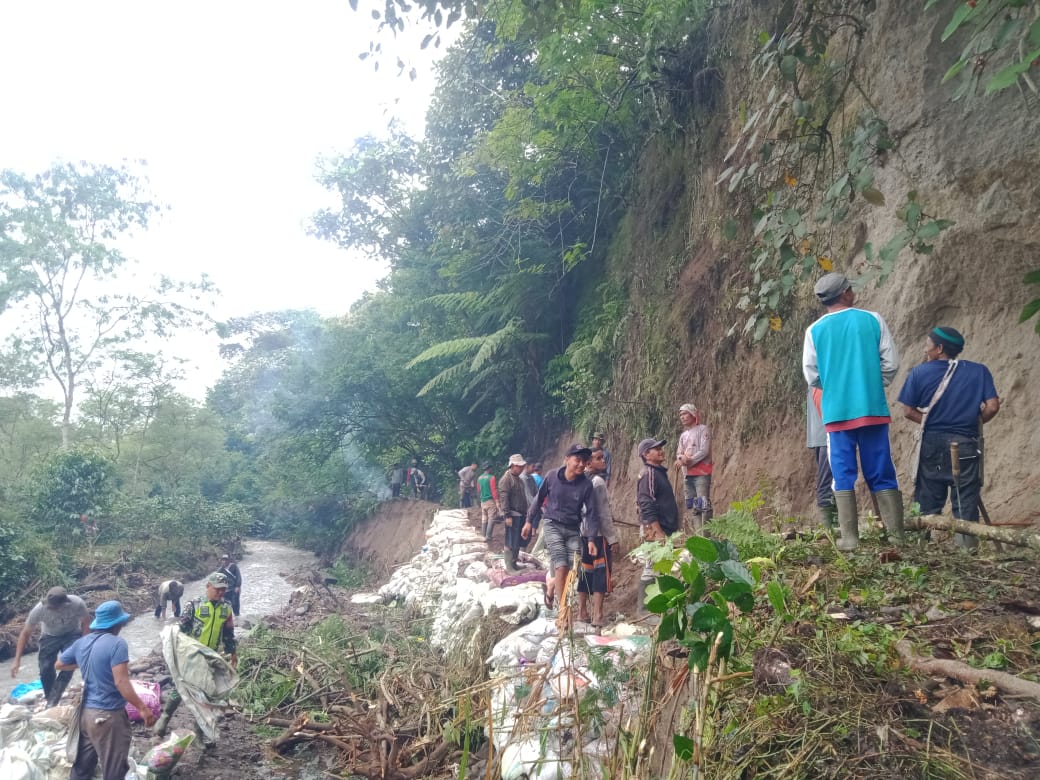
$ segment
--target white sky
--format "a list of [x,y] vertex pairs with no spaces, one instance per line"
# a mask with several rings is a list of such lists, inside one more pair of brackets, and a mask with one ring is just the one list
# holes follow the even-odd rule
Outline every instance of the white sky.
[[[380,134],[394,115],[419,136],[433,83],[432,69],[416,42],[430,29],[409,30],[398,43],[387,31],[377,36],[370,12],[382,0],[362,0],[356,14],[345,0],[181,2],[48,2],[25,0],[0,4],[0,56],[5,110],[0,125],[0,165],[32,176],[58,159],[110,163],[143,158],[154,200],[171,208],[130,250],[142,266],[183,280],[207,272],[222,292],[213,313],[217,320],[269,309],[312,308],[325,315],[341,314],[386,272],[380,265],[305,234],[308,217],[321,206],[337,204],[314,180],[316,157],[349,149],[354,139],[367,133]],[[185,390],[198,398],[220,373],[215,338],[196,335],[176,340],[163,351],[193,360]],[[373,38],[420,68],[416,83],[396,74],[395,56],[384,57],[379,73],[357,58]]]

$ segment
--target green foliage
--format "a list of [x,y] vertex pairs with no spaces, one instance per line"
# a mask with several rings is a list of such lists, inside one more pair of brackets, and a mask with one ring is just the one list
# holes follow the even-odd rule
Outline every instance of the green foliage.
[[117,490],[113,463],[103,455],[91,449],[76,448],[57,452],[40,465],[29,484],[30,518],[37,529],[54,533],[56,543],[70,544],[85,536],[96,533],[97,524],[106,520]]
[[[851,4],[838,1],[802,7],[781,33],[760,35],[761,49],[752,61],[751,91],[741,109],[741,129],[723,161],[728,164],[715,183],[751,198],[750,276],[736,307],[747,315],[740,333],[758,342],[770,331],[781,331],[799,280],[834,269],[834,258],[848,251],[848,231],[842,224],[856,207],[886,208],[886,196],[874,186],[874,170],[899,154],[886,122],[872,109],[862,111],[852,126],[842,129],[853,104],[850,93],[870,104],[858,82],[858,65],[865,24]],[[894,213],[906,225],[876,250],[870,241],[864,246],[871,274],[879,284],[888,278],[900,253],[907,247],[922,255],[933,251],[933,239],[954,223],[926,215],[915,192]],[[735,239],[740,233],[734,224],[727,233]],[[739,320],[729,329],[730,336],[741,328]]]
[[950,16],[940,38],[944,43],[955,36],[966,42],[959,56],[942,77],[943,84],[959,77],[959,83],[952,96],[952,100],[972,99],[982,86],[987,96],[1021,84],[1037,95],[1037,86],[1028,71],[1040,61],[1040,21],[1037,0],[982,0],[967,2],[960,0],[925,0],[925,11],[939,5]]
[[757,493],[745,500],[733,502],[725,513],[713,517],[708,527],[713,536],[729,541],[735,545],[742,559],[760,558],[771,558],[780,551],[782,544],[777,535],[763,532],[755,515],[766,503],[761,493]]
[[[1026,322],[1034,316],[1040,311],[1040,297],[1034,299],[1025,305],[1020,315],[1019,322]],[[1035,285],[1040,285],[1040,268],[1027,274],[1024,280],[1026,284]],[[1035,324],[1035,330],[1040,335],[1040,318],[1038,318]]]
[[[670,549],[653,567],[658,576],[646,592],[646,606],[649,611],[662,616],[657,635],[659,641],[674,639],[689,652],[689,666],[704,671],[710,660],[729,658],[732,650],[734,629],[729,610],[730,603],[746,614],[755,606],[753,592],[758,580],[741,561],[734,544],[694,536],[687,539],[684,549],[690,560],[679,550]],[[677,569],[680,577],[670,573]],[[709,590],[709,584],[717,587]]]

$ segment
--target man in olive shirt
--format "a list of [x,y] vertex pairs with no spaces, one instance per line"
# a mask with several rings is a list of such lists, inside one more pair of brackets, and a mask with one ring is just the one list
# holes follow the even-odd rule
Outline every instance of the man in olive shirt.
[[505,537],[503,551],[505,570],[512,573],[516,571],[515,564],[521,547],[526,547],[528,540],[521,538],[521,532],[529,507],[529,498],[521,477],[527,464],[521,454],[514,454],[509,457],[507,470],[498,484],[499,501],[505,524]]
[[35,626],[41,625],[41,633],[38,654],[40,677],[48,705],[55,707],[72,677],[73,671],[56,672],[54,666],[59,654],[73,644],[79,637],[89,633],[90,618],[86,605],[80,597],[68,594],[63,586],[55,586],[49,590],[45,599],[39,602],[30,612],[24,626],[17,639],[15,655],[11,669],[11,676],[16,677],[20,669],[21,658]]

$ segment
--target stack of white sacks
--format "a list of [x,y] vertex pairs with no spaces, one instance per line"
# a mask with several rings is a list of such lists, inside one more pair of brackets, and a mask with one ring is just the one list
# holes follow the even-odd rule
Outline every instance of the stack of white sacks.
[[[543,608],[541,583],[526,583],[509,587],[496,587],[487,576],[494,564],[483,537],[471,526],[464,510],[438,511],[427,534],[427,544],[379,590],[379,600],[413,606],[434,619],[429,643],[446,653],[476,652],[477,624],[491,615],[520,627],[496,644],[487,661],[492,682],[493,725],[491,739],[501,755],[503,779],[560,780],[573,776],[575,757],[582,755],[587,776],[600,776],[615,743],[620,718],[636,720],[651,646],[651,638],[622,623],[604,636],[572,634],[560,635],[553,616]],[[599,713],[578,723],[576,699],[599,693]],[[601,680],[589,669],[589,654],[602,653],[604,662],[594,665],[604,673]],[[360,602],[374,600],[361,593],[355,599]]]

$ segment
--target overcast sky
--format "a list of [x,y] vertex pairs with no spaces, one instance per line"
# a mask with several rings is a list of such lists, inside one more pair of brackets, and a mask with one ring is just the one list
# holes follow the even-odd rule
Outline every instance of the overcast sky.
[[[336,203],[314,180],[316,157],[349,149],[354,139],[367,133],[381,134],[393,116],[401,120],[419,136],[434,77],[416,42],[429,29],[415,29],[398,42],[387,32],[377,39],[420,67],[417,81],[396,75],[395,56],[385,59],[379,73],[357,57],[377,34],[369,11],[382,3],[362,0],[356,14],[346,0],[285,2],[26,2],[0,4],[4,117],[0,125],[0,166],[35,175],[56,160],[107,163],[143,159],[155,200],[171,208],[131,249],[145,268],[187,279],[206,271],[222,292],[213,313],[217,320],[264,310],[312,308],[325,315],[341,314],[385,273],[380,265],[306,235],[306,222],[315,209]],[[169,351],[194,360],[186,390],[199,397],[219,373],[215,338],[178,340]]]

